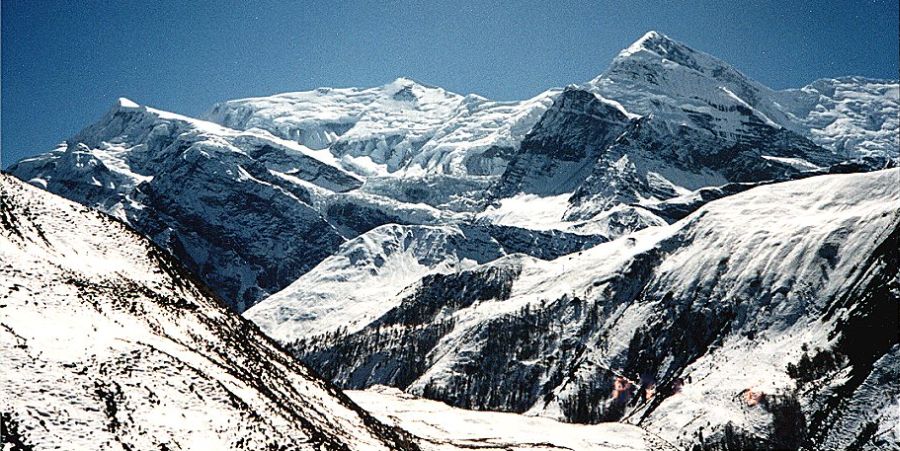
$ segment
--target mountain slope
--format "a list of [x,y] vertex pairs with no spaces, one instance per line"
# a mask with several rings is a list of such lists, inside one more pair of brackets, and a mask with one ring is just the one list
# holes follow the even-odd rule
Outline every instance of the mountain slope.
[[5,404],[3,415],[4,442],[32,449],[366,449],[417,449],[401,431],[380,424],[334,388],[272,345],[256,328],[229,311],[156,246],[109,217],[24,184],[5,174],[0,175],[2,291],[2,350],[4,373],[0,387]]
[[425,276],[452,273],[485,263],[510,254],[529,253],[538,258],[549,259],[583,250],[606,240],[603,236],[573,234],[554,231],[535,231],[509,226],[496,225],[485,222],[473,222],[435,226],[390,224],[375,228],[345,243],[338,251],[284,289],[246,311],[243,316],[254,321],[269,336],[281,342],[290,342],[299,338],[327,333],[345,333],[362,327],[396,306],[396,295]]
[[[429,276],[398,295],[398,305],[360,331],[343,336],[313,337],[295,342],[291,350],[341,386],[355,388],[384,383],[460,407],[526,412],[579,422],[620,420],[640,424],[676,445],[776,442],[775,448],[805,446],[897,443],[891,404],[896,402],[898,305],[897,239],[900,228],[900,170],[888,170],[865,174],[830,175],[762,186],[714,201],[672,226],[652,228],[549,262],[513,255],[457,273]],[[780,430],[789,421],[792,434]]]

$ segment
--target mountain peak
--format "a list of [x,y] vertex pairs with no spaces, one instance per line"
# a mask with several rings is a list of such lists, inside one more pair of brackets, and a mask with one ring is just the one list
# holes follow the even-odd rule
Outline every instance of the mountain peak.
[[413,85],[419,85],[420,83],[411,78],[402,76],[397,78],[390,83],[392,85],[406,86]]
[[116,114],[122,112],[126,112],[131,113],[141,111],[146,111],[145,107],[127,98],[123,97],[119,97],[108,110],[107,116]]
[[133,101],[127,98],[123,97],[119,97],[114,105],[114,108],[119,109],[133,109],[140,108],[140,105]]
[[428,89],[441,89],[434,86],[424,84],[417,81],[411,78],[407,77],[399,77],[384,86],[385,89],[390,91],[395,90],[409,89],[413,88]]
[[625,49],[620,52],[617,58],[621,58],[630,56],[642,51],[649,51],[659,55],[665,55],[669,53],[671,49],[678,47],[683,47],[675,41],[663,34],[653,30],[646,33],[640,38]]
[[655,31],[649,31],[636,41],[617,55],[608,69],[607,74],[614,72],[619,68],[625,68],[626,72],[633,71],[635,64],[649,70],[657,71],[660,65],[666,63],[674,63],[714,78],[723,77],[731,79],[746,78],[727,63],[713,56],[694,49],[663,34]]

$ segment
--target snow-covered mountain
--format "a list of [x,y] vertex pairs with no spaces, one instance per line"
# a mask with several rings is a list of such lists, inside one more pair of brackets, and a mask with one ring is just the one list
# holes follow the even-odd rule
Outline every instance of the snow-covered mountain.
[[900,395],[897,336],[900,299],[900,246],[900,169],[861,174],[829,175],[761,186],[711,202],[689,216],[669,226],[649,228],[548,262],[516,254],[453,273],[429,275],[397,294],[394,307],[358,331],[303,338],[290,346],[294,353],[343,387],[361,388],[380,383],[465,408],[519,412],[579,422],[620,421],[638,424],[676,446],[765,443],[772,448],[851,449],[896,445]]
[[[50,151],[8,167],[16,178],[119,218],[173,256],[222,299],[323,374],[346,388],[385,384],[460,407],[503,410],[575,422],[622,421],[648,428],[644,440],[654,446],[741,447],[764,440],[767,447],[858,448],[897,444],[897,359],[896,322],[874,320],[897,317],[897,169],[900,158],[898,81],[845,77],[778,92],[754,81],[727,63],[652,31],[619,53],[606,71],[590,81],[544,92],[520,102],[496,102],[474,94],[462,95],[402,78],[376,88],[329,88],[220,102],[201,120],[119,100],[104,117]],[[154,329],[118,306],[120,298],[93,286],[115,310],[117,324],[139,324],[165,341],[170,328],[208,359],[226,359],[212,342],[234,336],[192,331],[194,321]],[[290,366],[263,342],[232,357],[223,368],[263,365],[244,356],[254,354]],[[383,441],[406,437],[366,422],[361,436]],[[160,278],[148,286],[196,304],[181,285],[171,288]],[[438,433],[422,447],[467,447]],[[102,277],[146,281],[135,274],[112,274],[107,267]],[[87,271],[57,259],[53,271]],[[459,412],[458,421],[503,422],[503,417],[476,419]],[[396,420],[423,429],[419,413]],[[11,190],[38,196],[34,190],[6,181]],[[127,438],[134,441],[148,426],[133,427]],[[283,376],[255,372],[266,384]],[[242,379],[255,393],[267,385]],[[252,444],[266,433],[248,432]],[[125,229],[105,219],[102,228]]]
[[618,54],[606,72],[586,84],[586,88],[619,102],[633,114],[652,115],[662,120],[712,131],[722,138],[734,138],[752,131],[758,123],[789,130],[810,138],[813,142],[845,157],[877,156],[896,158],[899,143],[897,111],[900,106],[900,94],[897,80],[876,80],[854,77],[818,80],[803,88],[776,91],[750,79],[724,61],[689,47],[653,30]]
[[[797,91],[772,91],[719,60],[652,31],[619,54],[604,73],[588,83],[550,90],[522,102],[495,102],[473,94],[464,96],[402,78],[377,88],[332,88],[223,102],[214,106],[202,121],[121,100],[102,118],[48,153],[22,160],[8,168],[16,177],[124,220],[178,258],[238,312],[289,286],[356,237],[384,224],[443,227],[479,221],[495,241],[515,242],[516,251],[543,258],[573,246],[566,244],[548,253],[540,236],[552,234],[583,243],[595,243],[666,221],[654,207],[697,191],[731,183],[784,179],[863,156],[870,160],[856,165],[866,171],[897,157],[897,83],[850,78],[818,82]],[[535,214],[521,214],[534,206],[552,207]]]
[[[21,161],[9,169],[16,176],[48,190],[121,218],[168,250],[239,310],[294,280],[344,242],[339,232],[311,205],[317,192],[343,191],[358,188],[363,181],[337,167],[327,152],[317,152],[261,131],[243,132],[133,104],[123,98],[101,119],[52,152]],[[287,236],[303,239],[286,240]]]
[[[356,171],[355,158],[338,158],[325,150],[314,150],[256,127],[243,131],[142,106],[122,99],[102,118],[53,151],[18,162],[9,168],[14,175],[48,190],[119,217],[167,249],[239,311],[285,287],[336,250],[344,242],[383,224],[441,224],[457,216],[453,208],[434,208],[416,197],[423,185],[434,179],[439,193],[450,185],[450,193],[429,195],[428,201],[438,206],[484,204],[477,197],[461,198],[451,190],[478,191],[487,186],[480,178],[395,178],[380,183],[375,176],[369,189],[359,190],[366,178],[342,168],[342,164]],[[473,110],[465,113],[481,123],[495,119],[504,129],[484,139],[507,147],[510,129],[521,134],[519,123],[527,113],[513,105],[469,99]],[[509,115],[511,121],[500,123],[491,114]],[[442,122],[443,135],[475,132],[455,132]],[[526,108],[540,108],[542,102],[536,101]]]
[[331,385],[284,353],[247,321],[230,311],[158,247],[113,218],[30,186],[4,174],[0,176],[0,293],[3,375],[0,386],[3,402],[2,424],[4,449],[98,449],[121,450],[154,449],[242,449],[375,450],[418,449],[410,436],[371,417]]
[[405,78],[400,78],[384,86],[366,89],[348,88],[320,88],[314,91],[281,94],[269,97],[233,100],[215,105],[208,115],[209,119],[231,128],[244,130],[258,128],[266,130],[280,137],[298,142],[314,149],[328,149],[348,167],[364,175],[404,175],[430,173],[457,175],[496,175],[504,170],[508,152],[512,152],[551,102],[555,91],[549,91],[524,102],[495,102],[477,95],[463,96]]

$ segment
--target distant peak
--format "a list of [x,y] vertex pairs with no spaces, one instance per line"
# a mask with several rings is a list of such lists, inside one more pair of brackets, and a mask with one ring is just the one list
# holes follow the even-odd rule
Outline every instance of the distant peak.
[[393,100],[413,102],[417,101],[421,92],[427,90],[438,89],[436,87],[425,85],[407,77],[399,77],[384,87],[392,96]]
[[410,78],[406,77],[399,77],[383,87],[389,91],[396,91],[410,88],[423,85]]
[[408,85],[419,84],[419,83],[412,79],[407,77],[398,77],[390,84],[399,85]]
[[442,88],[435,86],[422,83],[414,79],[407,77],[399,77],[392,81],[383,87],[389,89],[397,90],[409,87],[413,88],[417,88],[429,90],[443,90]]
[[618,58],[629,56],[644,50],[663,55],[669,52],[670,49],[680,46],[679,44],[665,35],[656,31],[652,30],[646,33],[628,47],[619,53]]
[[129,99],[124,97],[119,97],[114,107],[120,109],[133,109],[140,108],[140,105],[133,101]]
[[694,49],[663,34],[655,31],[650,31],[625,49],[621,51],[613,61],[607,73],[614,71],[623,64],[629,68],[632,61],[640,61],[641,65],[648,67],[667,61],[683,66],[717,78],[723,72],[730,72],[729,77],[737,76],[744,77],[738,73],[727,63],[713,56]]
[[657,40],[662,39],[668,39],[668,37],[654,30],[650,30],[641,37],[637,42],[641,42]]

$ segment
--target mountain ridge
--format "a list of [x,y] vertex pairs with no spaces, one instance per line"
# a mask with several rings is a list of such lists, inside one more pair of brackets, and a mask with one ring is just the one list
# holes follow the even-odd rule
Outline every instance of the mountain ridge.
[[[334,252],[344,242],[383,224],[436,225],[496,217],[485,212],[529,195],[568,197],[555,220],[542,223],[559,232],[612,237],[664,220],[645,207],[698,190],[731,183],[782,179],[851,159],[848,148],[870,158],[869,168],[884,167],[884,160],[897,160],[897,118],[891,115],[900,101],[892,98],[897,85],[873,85],[858,78],[867,99],[877,99],[884,117],[858,106],[859,87],[845,81],[787,93],[762,87],[721,61],[653,32],[629,48],[669,48],[700,62],[707,58],[720,75],[671,69],[658,53],[627,50],[592,82],[546,92],[523,102],[495,102],[476,95],[459,95],[403,77],[376,88],[331,88],[222,102],[210,109],[207,122],[119,100],[104,116],[49,153],[24,159],[8,169],[21,179],[122,218],[175,255],[240,312],[285,287]],[[705,101],[687,99],[693,94],[679,83],[683,76],[702,84]],[[790,105],[792,120],[783,120],[771,111],[776,99]],[[661,91],[643,79],[644,75],[672,81],[669,91]],[[635,61],[638,78],[619,67],[624,60]],[[729,88],[723,91],[715,76],[727,78]],[[805,123],[804,134],[793,130]]]

